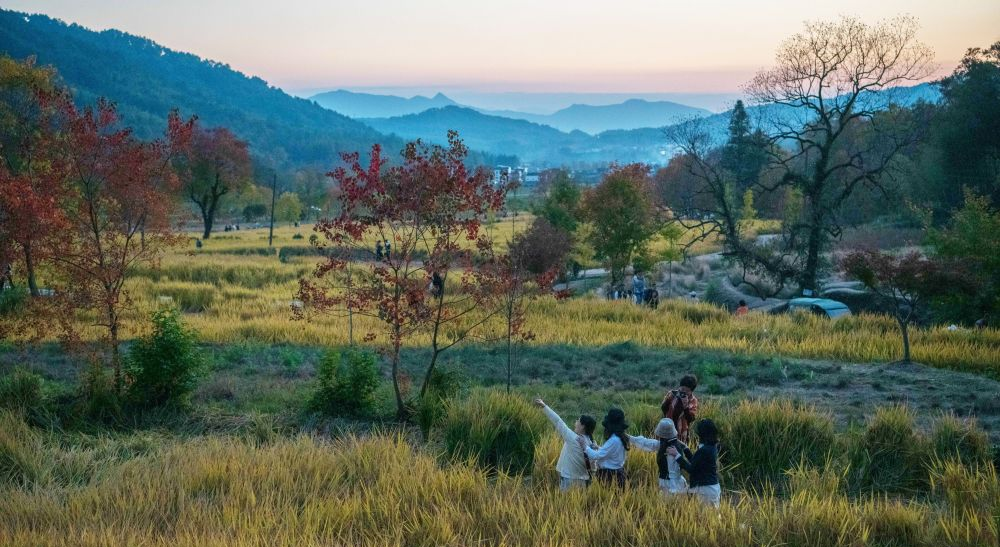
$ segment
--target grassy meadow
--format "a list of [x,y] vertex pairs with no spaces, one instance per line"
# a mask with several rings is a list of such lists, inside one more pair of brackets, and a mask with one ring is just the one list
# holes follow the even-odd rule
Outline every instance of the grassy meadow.
[[[129,280],[127,288],[134,303],[130,335],[142,334],[134,326],[160,306],[177,306],[206,343],[253,342],[316,346],[344,345],[348,342],[345,317],[318,317],[308,322],[294,320],[290,311],[300,277],[310,275],[317,257],[281,254],[286,249],[309,249],[309,226],[276,228],[274,249],[267,249],[267,229],[215,234],[197,251],[192,243],[164,257],[158,269],[140,271]],[[864,363],[895,361],[902,353],[896,323],[889,317],[858,315],[833,322],[808,315],[772,315],[757,313],[737,319],[716,306],[689,301],[666,299],[656,311],[586,296],[561,302],[543,298],[529,309],[528,327],[536,336],[533,345],[567,344],[592,347],[625,342],[660,348],[699,349]],[[995,329],[950,331],[942,327],[911,329],[913,360],[930,366],[972,372],[1000,379],[1000,331]],[[525,218],[514,222],[499,222],[492,230],[513,232],[524,227]],[[369,326],[364,318],[356,318],[356,332],[363,333]],[[418,336],[410,341],[415,347],[424,346],[427,340]]]
[[[17,398],[18,382],[0,380],[0,544],[7,546],[520,545],[625,545],[899,547],[997,545],[1000,526],[1000,481],[996,475],[1000,413],[1000,330],[912,329],[913,359],[923,365],[885,366],[901,354],[897,326],[888,316],[856,315],[833,322],[806,314],[733,316],[717,306],[681,299],[664,300],[657,311],[588,296],[539,300],[529,308],[528,327],[536,336],[521,352],[510,395],[504,392],[504,354],[497,346],[469,344],[449,351],[441,366],[459,373],[461,387],[428,431],[394,421],[390,386],[383,381],[370,414],[350,419],[317,415],[306,404],[316,388],[317,364],[326,348],[347,344],[346,318],[291,319],[298,279],[310,273],[318,258],[309,249],[310,226],[277,228],[273,248],[268,248],[266,228],[216,234],[197,250],[193,242],[166,255],[157,268],[139,271],[127,281],[132,304],[125,337],[145,335],[144,318],[160,307],[176,306],[195,333],[206,362],[197,388],[185,409],[120,414],[113,420],[80,417],[95,411],[78,403],[82,365],[54,344],[0,348],[0,378],[23,366],[45,379],[30,397]],[[624,408],[633,434],[649,434],[660,416],[658,400],[686,371],[698,374],[703,417],[716,419],[722,430],[721,475],[725,499],[718,513],[684,498],[665,502],[656,491],[656,458],[633,449],[628,457],[629,488],[622,494],[599,486],[563,495],[554,468],[562,444],[530,399],[540,395],[569,422],[582,412],[601,416],[611,404]],[[427,360],[427,339],[417,336],[405,350],[403,369],[416,373]],[[524,217],[493,226],[507,237],[527,225]],[[356,317],[356,334],[371,325]]]

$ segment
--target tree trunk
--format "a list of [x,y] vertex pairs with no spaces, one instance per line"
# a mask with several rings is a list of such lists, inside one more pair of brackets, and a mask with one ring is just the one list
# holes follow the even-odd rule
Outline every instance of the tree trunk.
[[512,306],[508,308],[507,327],[507,373],[506,392],[509,394],[511,390],[513,355],[512,332]]
[[117,320],[112,309],[109,316],[109,328],[111,352],[111,356],[114,373],[114,378],[115,394],[121,395],[123,387],[123,380],[121,367],[122,361],[119,347],[118,334],[118,327]]
[[202,212],[204,227],[202,239],[209,239],[211,235],[212,229],[214,223],[215,209],[217,200],[213,198],[207,208],[203,208]]
[[904,321],[900,321],[899,323],[901,331],[903,343],[903,358],[902,363],[907,364],[911,363],[910,344],[908,333],[908,322]]
[[818,270],[819,272],[820,253],[822,245],[822,227],[818,220],[814,219],[814,224],[810,227],[808,236],[806,263],[802,275],[800,283],[802,289],[808,289],[813,291],[816,297]]
[[408,417],[405,404],[401,392],[399,381],[400,349],[400,343],[397,339],[394,343],[392,359],[392,374],[394,393],[397,406],[397,419],[404,420]]
[[36,276],[35,271],[34,258],[32,253],[30,244],[24,246],[25,263],[26,267],[27,283],[31,297],[38,297],[40,293],[37,286]]

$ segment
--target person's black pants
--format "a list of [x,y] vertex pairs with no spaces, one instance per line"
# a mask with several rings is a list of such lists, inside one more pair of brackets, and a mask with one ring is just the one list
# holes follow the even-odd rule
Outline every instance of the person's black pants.
[[597,469],[596,477],[599,482],[605,486],[615,485],[620,489],[624,489],[626,476],[624,470],[625,469],[602,469]]

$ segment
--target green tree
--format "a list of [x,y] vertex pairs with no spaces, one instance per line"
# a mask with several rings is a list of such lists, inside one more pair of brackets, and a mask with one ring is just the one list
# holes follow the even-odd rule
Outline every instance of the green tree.
[[974,48],[969,50],[959,66],[952,75],[942,80],[941,91],[944,99],[942,107],[933,124],[933,143],[938,150],[941,166],[936,193],[938,214],[960,206],[961,196],[954,189],[966,187],[971,189],[977,194],[989,198],[994,207],[1000,206],[1000,116],[1000,41],[986,49]]
[[279,196],[275,205],[275,217],[276,221],[293,222],[298,220],[302,217],[303,206],[297,193],[292,192],[284,192]]
[[974,293],[954,293],[942,296],[935,306],[938,312],[949,319],[969,323],[981,317],[994,315],[1000,308],[1000,237],[1000,212],[990,206],[989,199],[966,190],[964,207],[955,212],[948,226],[941,229],[929,228],[928,242],[938,256],[952,259],[964,265],[974,278],[977,289]]
[[646,244],[654,234],[657,227],[652,196],[652,186],[648,174],[648,167],[641,164],[633,164],[626,166],[613,168],[596,187],[588,191],[584,197],[582,209],[584,218],[594,226],[591,240],[597,257],[604,261],[610,271],[612,287],[618,285],[624,278],[625,269],[631,264],[632,259]]
[[668,222],[660,229],[659,234],[666,242],[666,246],[657,258],[668,263],[669,271],[668,289],[671,296],[674,292],[673,273],[673,263],[682,260],[684,256],[681,240],[685,232],[683,226],[676,222]]
[[579,221],[581,193],[579,186],[574,183],[567,172],[560,170],[553,177],[549,191],[545,200],[535,213],[546,219],[554,226],[571,233],[575,231]]

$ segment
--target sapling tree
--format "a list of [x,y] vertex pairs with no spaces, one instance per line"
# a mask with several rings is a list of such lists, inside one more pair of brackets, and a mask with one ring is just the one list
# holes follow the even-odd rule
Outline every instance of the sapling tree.
[[[429,336],[431,355],[422,372],[423,378],[415,403],[421,402],[441,354],[461,342],[482,334],[482,328],[496,313],[503,269],[496,267],[493,241],[482,227],[483,217],[502,208],[507,187],[493,187],[489,173],[482,169],[470,170],[465,165],[467,149],[454,131],[448,133],[448,147],[428,146],[417,140],[404,147],[401,164],[389,168],[378,145],[373,146],[366,166],[357,153],[344,155],[345,165],[329,173],[337,185],[338,212],[335,217],[318,222],[314,228],[322,237],[320,245],[328,248],[327,258],[318,265],[312,276],[300,280],[300,317],[315,313],[346,313],[370,318],[376,326],[364,339],[382,342],[390,362],[398,416],[408,417],[407,380],[400,367],[403,343],[419,336]],[[389,241],[391,252],[376,253],[376,241]]]
[[859,280],[882,301],[891,312],[899,327],[902,338],[903,352],[902,363],[911,362],[910,341],[908,327],[930,300],[938,296],[964,291],[969,285],[966,276],[955,263],[935,258],[928,258],[915,251],[899,256],[872,250],[858,250],[849,253],[842,259],[841,266],[848,275]]

